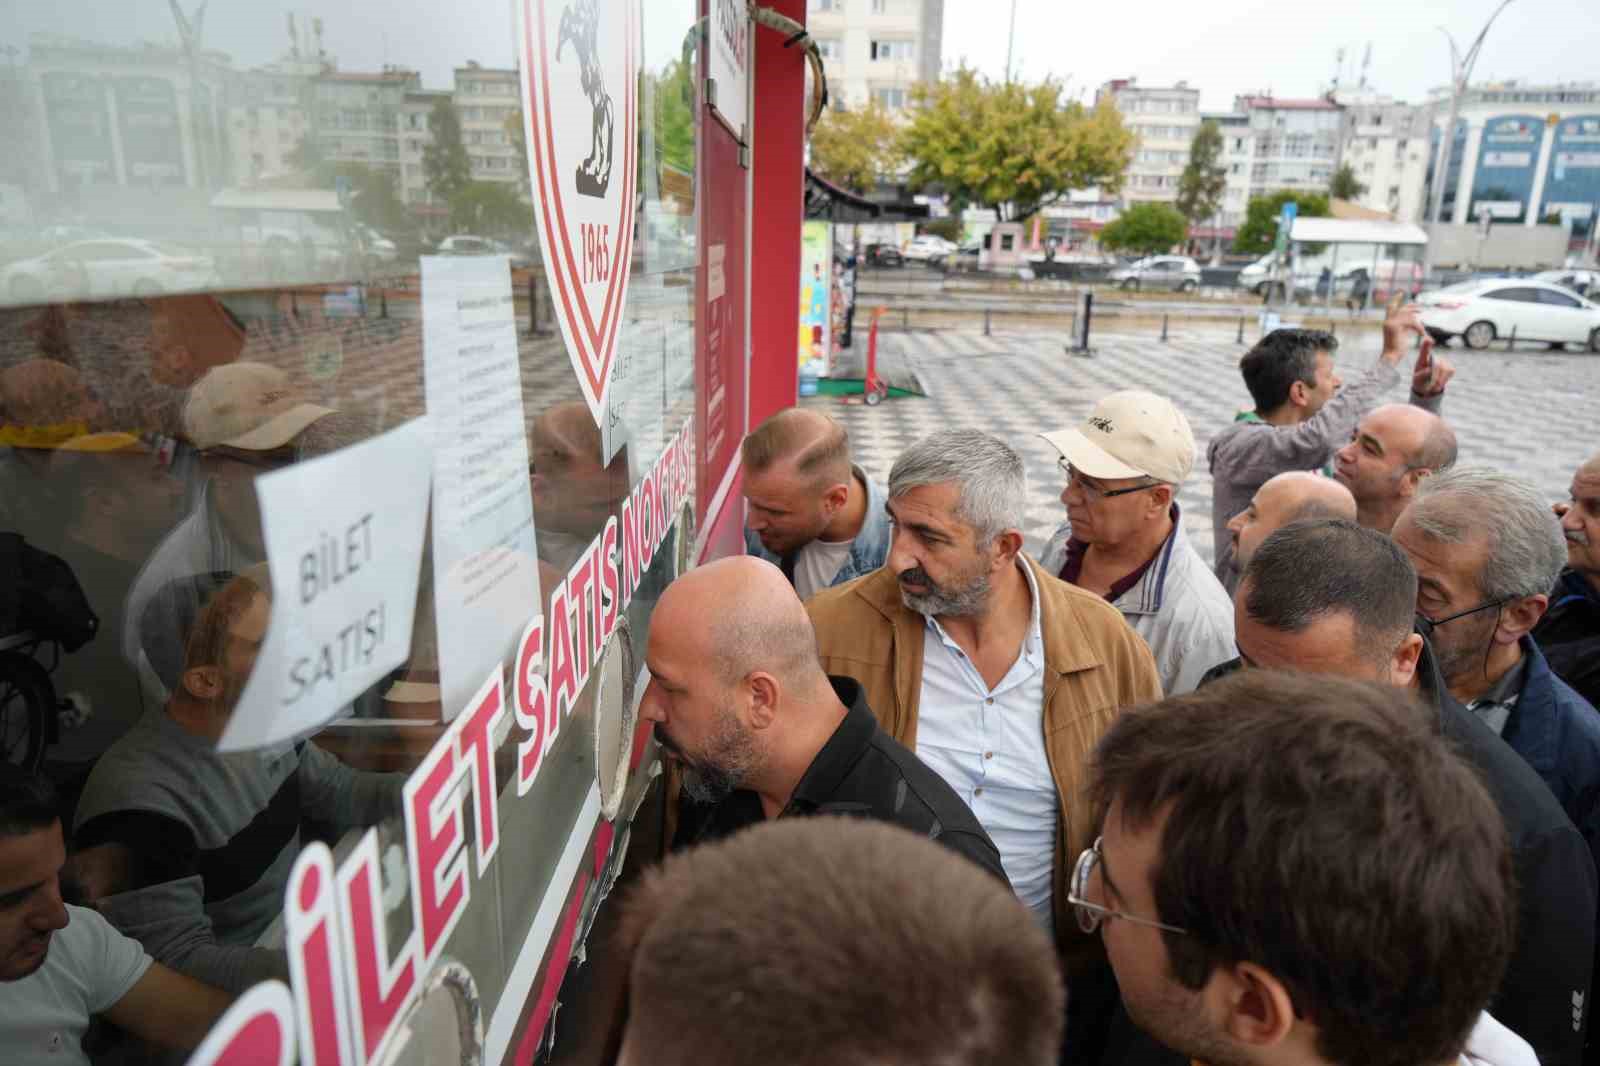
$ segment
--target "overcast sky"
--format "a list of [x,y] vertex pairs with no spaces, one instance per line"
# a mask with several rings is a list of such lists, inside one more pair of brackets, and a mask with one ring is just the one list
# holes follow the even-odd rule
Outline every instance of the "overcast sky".
[[[1346,85],[1358,83],[1361,57],[1369,41],[1373,48],[1368,82],[1377,90],[1415,103],[1449,80],[1449,47],[1437,26],[1445,25],[1464,49],[1496,7],[1499,0],[1337,0],[1319,3],[1302,0],[1091,0],[1016,0],[1015,64],[1027,81],[1054,74],[1091,99],[1095,88],[1108,79],[1133,76],[1146,85],[1169,85],[1181,79],[1200,89],[1203,110],[1228,110],[1236,94],[1270,89],[1278,96],[1305,97],[1324,92],[1335,74],[1337,49],[1346,48]],[[1596,0],[1513,0],[1490,32],[1474,72],[1474,81],[1514,78],[1544,82],[1600,79],[1600,7]],[[1004,74],[1011,0],[945,0],[943,59],[948,68],[965,56],[969,64],[997,77]]]

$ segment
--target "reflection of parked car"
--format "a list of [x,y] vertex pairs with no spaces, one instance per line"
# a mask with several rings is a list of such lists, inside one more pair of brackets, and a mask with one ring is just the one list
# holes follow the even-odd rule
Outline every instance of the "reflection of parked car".
[[1128,291],[1139,291],[1145,289],[1191,292],[1198,288],[1201,280],[1201,268],[1193,258],[1178,256],[1150,256],[1108,274],[1108,282]]
[[1600,307],[1561,287],[1532,279],[1502,278],[1467,282],[1420,296],[1423,326],[1436,341],[1443,343],[1459,335],[1470,348],[1483,349],[1496,339],[1516,336],[1519,340],[1585,344],[1594,352],[1600,353]]
[[869,244],[865,250],[866,262],[868,266],[883,267],[898,267],[903,266],[904,260],[898,248],[889,244]]
[[169,245],[146,240],[108,239],[75,242],[38,256],[14,262],[0,272],[0,292],[19,302],[50,299],[146,296],[199,289],[218,283],[212,259]]
[[1600,271],[1585,269],[1564,269],[1544,271],[1533,275],[1534,279],[1563,287],[1571,290],[1580,296],[1589,297],[1600,296]]
[[929,262],[940,256],[946,256],[955,251],[957,247],[955,243],[933,234],[922,234],[913,238],[901,253],[906,260]]
[[510,257],[511,265],[517,267],[532,266],[532,259],[525,253],[517,250],[501,241],[473,235],[454,235],[440,240],[434,254],[446,256],[468,256],[505,255]]
[[398,260],[399,255],[397,243],[369,226],[357,226],[358,235],[371,261],[382,264],[392,264]]

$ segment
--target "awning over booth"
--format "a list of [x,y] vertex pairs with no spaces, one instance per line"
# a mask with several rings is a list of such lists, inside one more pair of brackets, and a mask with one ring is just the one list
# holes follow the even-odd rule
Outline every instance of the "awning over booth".
[[1296,217],[1291,232],[1291,240],[1304,243],[1339,244],[1424,245],[1428,239],[1426,233],[1416,224],[1387,221]]

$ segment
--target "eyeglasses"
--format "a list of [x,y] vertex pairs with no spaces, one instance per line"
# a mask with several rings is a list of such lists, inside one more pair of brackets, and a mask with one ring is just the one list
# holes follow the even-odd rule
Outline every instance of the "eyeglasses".
[[1119,489],[1107,489],[1086,479],[1084,475],[1073,467],[1065,458],[1058,458],[1058,465],[1070,482],[1082,491],[1087,501],[1092,504],[1097,501],[1144,491],[1160,486],[1161,482],[1153,482],[1132,487]]
[[1082,852],[1077,861],[1069,887],[1068,902],[1073,906],[1080,928],[1086,933],[1094,933],[1105,919],[1118,918],[1132,923],[1186,936],[1187,930],[1154,920],[1136,917],[1089,901],[1085,897],[1089,882],[1095,870],[1102,860],[1102,838],[1097,837],[1092,847]]
[[1430,638],[1436,629],[1450,622],[1493,608],[1498,608],[1509,602],[1506,598],[1487,602],[1438,620],[1432,620],[1418,612],[1414,616],[1418,628],[1424,637]]

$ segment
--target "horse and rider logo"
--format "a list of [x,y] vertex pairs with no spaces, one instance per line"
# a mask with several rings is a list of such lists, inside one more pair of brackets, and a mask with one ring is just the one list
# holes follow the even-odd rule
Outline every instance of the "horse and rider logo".
[[637,0],[517,0],[525,130],[544,270],[569,358],[596,423],[602,425],[631,269],[636,201],[636,143],[640,23]]

